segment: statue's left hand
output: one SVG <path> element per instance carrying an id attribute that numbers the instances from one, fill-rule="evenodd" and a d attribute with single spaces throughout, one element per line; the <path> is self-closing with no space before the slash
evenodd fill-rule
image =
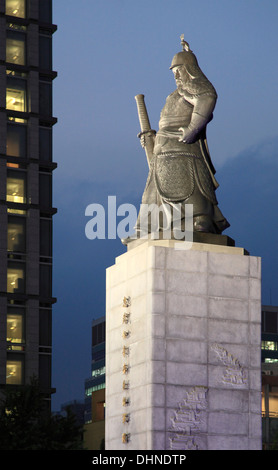
<path id="1" fill-rule="evenodd" d="M 190 127 L 180 127 L 179 129 L 182 133 L 181 137 L 179 139 L 180 142 L 188 143 L 186 144 L 192 143 L 195 141 L 196 135 L 197 134 L 195 130 L 190 129 Z"/>

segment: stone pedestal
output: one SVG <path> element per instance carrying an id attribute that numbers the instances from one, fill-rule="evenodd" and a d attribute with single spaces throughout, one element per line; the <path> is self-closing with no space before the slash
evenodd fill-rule
<path id="1" fill-rule="evenodd" d="M 241 248 L 193 243 L 192 250 L 177 250 L 175 241 L 146 241 L 117 258 L 115 265 L 107 269 L 106 356 L 106 450 L 113 450 L 220 450 L 261 449 L 261 328 L 261 301 L 260 258 L 246 255 Z"/>

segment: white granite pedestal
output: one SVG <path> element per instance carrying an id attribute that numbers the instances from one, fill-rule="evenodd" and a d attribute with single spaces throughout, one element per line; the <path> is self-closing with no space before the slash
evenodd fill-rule
<path id="1" fill-rule="evenodd" d="M 261 311 L 261 280 L 260 257 L 246 256 L 243 249 L 223 246 L 194 244 L 192 250 L 176 250 L 174 241 L 146 241 L 117 258 L 115 265 L 107 269 L 106 354 L 106 431 L 105 446 L 107 450 L 234 450 L 261 449 L 261 331 L 260 327 Z"/>

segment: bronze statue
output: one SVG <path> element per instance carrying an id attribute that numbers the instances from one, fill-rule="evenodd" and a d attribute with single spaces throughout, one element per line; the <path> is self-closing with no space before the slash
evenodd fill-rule
<path id="1" fill-rule="evenodd" d="M 174 208 L 179 203 L 183 209 L 185 204 L 193 204 L 193 231 L 220 234 L 230 226 L 218 207 L 215 191 L 218 186 L 215 176 L 215 170 L 211 160 L 207 144 L 206 133 L 206 126 L 212 119 L 217 98 L 217 94 L 213 86 L 201 70 L 195 56 L 182 35 L 181 37 L 182 51 L 177 53 L 173 58 L 170 68 L 174 73 L 177 89 L 167 97 L 165 105 L 161 112 L 158 132 L 151 129 L 144 103 L 144 95 L 137 95 L 136 97 L 141 127 L 140 139 L 141 145 L 145 148 L 149 165 L 149 174 L 142 200 L 143 205 L 157 206 L 166 205 Z M 140 236 L 140 222 L 142 215 L 142 211 L 140 211 L 136 226 L 137 237 Z M 180 219 L 184 220 L 184 208 Z M 158 230 L 162 230 L 161 221 Z M 175 210 L 172 214 L 173 221 Z"/>

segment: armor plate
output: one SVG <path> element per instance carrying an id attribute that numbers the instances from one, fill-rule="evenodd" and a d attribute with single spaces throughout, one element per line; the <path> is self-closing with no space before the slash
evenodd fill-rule
<path id="1" fill-rule="evenodd" d="M 193 157 L 184 154 L 182 155 L 161 155 L 156 158 L 155 167 L 155 180 L 158 191 L 162 198 L 173 202 L 185 200 L 191 196 L 195 188 L 194 178 Z"/>

